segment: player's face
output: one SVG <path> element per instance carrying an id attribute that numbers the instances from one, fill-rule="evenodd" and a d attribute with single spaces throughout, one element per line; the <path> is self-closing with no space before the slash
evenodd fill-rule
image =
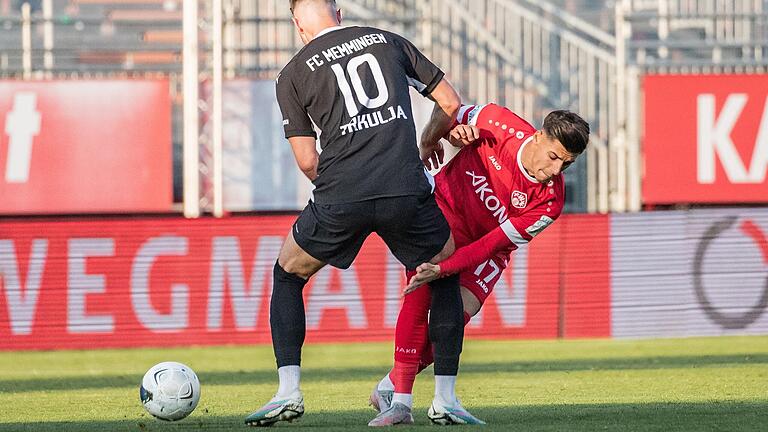
<path id="1" fill-rule="evenodd" d="M 534 150 L 532 158 L 532 163 L 529 172 L 534 178 L 541 183 L 546 183 L 553 177 L 559 174 L 571 164 L 572 164 L 577 155 L 569 153 L 560 142 L 560 141 L 548 135 L 542 131 L 537 131 L 534 135 L 533 143 Z"/>

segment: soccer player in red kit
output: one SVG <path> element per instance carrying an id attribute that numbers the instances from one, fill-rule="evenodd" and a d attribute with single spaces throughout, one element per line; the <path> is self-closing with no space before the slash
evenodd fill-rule
<path id="1" fill-rule="evenodd" d="M 415 275 L 411 273 L 396 328 L 394 367 L 375 388 L 371 396 L 371 403 L 381 413 L 368 425 L 381 426 L 411 422 L 412 389 L 416 374 L 432 363 L 432 351 L 428 335 L 428 313 L 430 306 L 430 288 L 426 283 L 440 277 L 458 273 L 464 306 L 465 324 L 478 312 L 496 284 L 507 264 L 512 251 L 530 241 L 558 218 L 562 211 L 565 197 L 564 179 L 561 174 L 586 147 L 589 137 L 589 125 L 578 115 L 568 111 L 554 111 L 548 114 L 540 131 L 506 108 L 493 104 L 481 106 L 463 106 L 458 114 L 458 125 L 450 132 L 449 141 L 455 146 L 464 146 L 459 152 L 436 176 L 436 199 L 454 234 L 457 250 L 452 256 L 438 264 L 425 263 L 418 267 Z M 466 411 L 455 396 L 455 376 L 436 376 L 435 397 L 428 413 L 431 422 L 442 424 L 480 424 L 484 423 Z M 430 168 L 442 161 L 442 149 L 422 149 L 422 157 Z"/>

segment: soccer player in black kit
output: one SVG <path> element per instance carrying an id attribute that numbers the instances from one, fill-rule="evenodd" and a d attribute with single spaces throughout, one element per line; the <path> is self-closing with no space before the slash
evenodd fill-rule
<path id="1" fill-rule="evenodd" d="M 303 396 L 299 388 L 301 350 L 305 335 L 305 317 L 302 290 L 308 279 L 327 263 L 342 269 L 349 267 L 367 236 L 374 231 L 383 239 L 395 257 L 411 271 L 424 262 L 439 262 L 454 252 L 454 245 L 449 226 L 433 198 L 434 181 L 421 160 L 441 154 L 439 139 L 448 133 L 460 105 L 459 96 L 438 68 L 405 39 L 393 33 L 371 27 L 340 27 L 341 13 L 334 0 L 290 0 L 294 23 L 305 45 L 277 76 L 276 90 L 286 136 L 291 146 L 299 167 L 315 186 L 311 199 L 294 224 L 282 247 L 274 269 L 270 316 L 273 346 L 278 368 L 279 388 L 273 399 L 245 419 L 246 425 L 267 427 L 278 421 L 291 421 L 304 414 Z M 431 282 L 433 297 L 431 309 L 430 337 L 433 342 L 435 375 L 456 375 L 463 336 L 463 311 L 458 278 L 453 276 Z M 409 95 L 409 85 L 436 102 L 431 118 L 423 133 L 420 158 Z M 320 130 L 321 155 L 317 153 L 313 122 Z M 409 413 L 402 423 L 413 423 Z"/>

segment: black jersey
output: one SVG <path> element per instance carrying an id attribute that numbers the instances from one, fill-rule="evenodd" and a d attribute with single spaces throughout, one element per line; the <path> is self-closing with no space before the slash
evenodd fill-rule
<path id="1" fill-rule="evenodd" d="M 409 93 L 409 85 L 428 96 L 445 75 L 406 39 L 393 33 L 370 27 L 345 27 L 321 34 L 300 50 L 277 76 L 277 97 L 282 113 L 286 138 L 297 136 L 316 136 L 312 122 L 320 129 L 321 151 L 313 196 L 316 203 L 339 204 L 384 197 L 428 194 L 432 189 L 432 180 L 419 157 Z"/>

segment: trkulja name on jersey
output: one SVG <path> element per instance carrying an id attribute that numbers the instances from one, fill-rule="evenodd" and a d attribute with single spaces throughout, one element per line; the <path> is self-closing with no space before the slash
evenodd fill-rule
<path id="1" fill-rule="evenodd" d="M 564 179 L 562 174 L 555 176 L 546 184 L 540 183 L 526 172 L 521 160 L 522 149 L 531 141 L 536 130 L 533 126 L 506 108 L 493 104 L 481 106 L 463 106 L 458 115 L 458 123 L 478 126 L 481 138 L 473 144 L 473 148 L 464 148 L 436 175 L 437 197 L 454 233 L 458 248 L 481 238 L 495 229 L 502 229 L 510 243 L 507 252 L 528 242 L 553 222 L 561 214 L 564 203 Z"/>

